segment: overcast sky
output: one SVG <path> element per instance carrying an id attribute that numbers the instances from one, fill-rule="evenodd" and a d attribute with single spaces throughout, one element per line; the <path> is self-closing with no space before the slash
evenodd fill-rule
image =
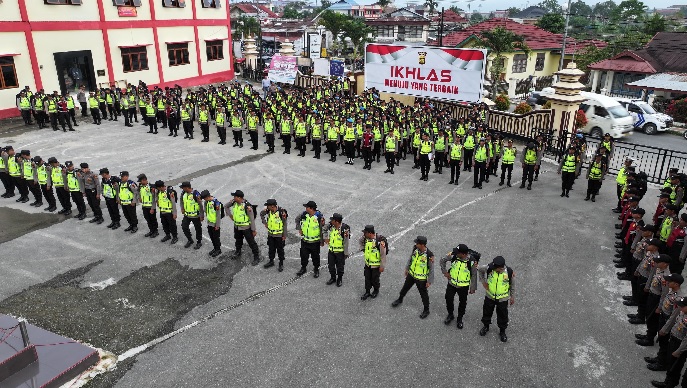
<path id="1" fill-rule="evenodd" d="M 513 0 L 509 1 L 497 0 L 476 0 L 472 1 L 466 0 L 439 0 L 439 7 L 450 7 L 454 5 L 467 11 L 470 4 L 469 11 L 477 10 L 481 12 L 487 12 L 497 10 L 502 10 L 512 6 L 523 8 L 537 4 L 542 0 Z M 687 4 L 687 0 L 651 0 L 643 3 L 652 8 L 666 8 L 672 5 L 679 4 Z M 394 4 L 398 7 L 403 7 L 407 5 L 409 1 L 400 0 L 396 0 Z M 592 6 L 600 1 L 586 1 L 586 3 Z M 424 1 L 410 2 L 412 3 L 423 4 Z M 562 1 L 558 3 L 567 5 L 567 2 Z M 620 1 L 616 1 L 618 4 Z"/>

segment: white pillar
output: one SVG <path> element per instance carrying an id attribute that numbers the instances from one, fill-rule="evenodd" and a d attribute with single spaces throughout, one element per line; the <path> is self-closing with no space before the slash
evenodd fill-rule
<path id="1" fill-rule="evenodd" d="M 508 84 L 508 95 L 509 99 L 513 99 L 515 97 L 516 93 L 516 88 L 518 80 L 513 78 L 510 78 Z"/>
<path id="2" fill-rule="evenodd" d="M 612 89 L 614 75 L 614 71 L 607 71 L 606 82 L 605 87 L 604 87 L 606 90 L 606 94 L 610 94 Z"/>
<path id="3" fill-rule="evenodd" d="M 592 70 L 592 82 L 591 91 L 592 93 L 596 93 L 596 90 L 597 88 L 600 75 L 600 71 L 598 70 Z"/>

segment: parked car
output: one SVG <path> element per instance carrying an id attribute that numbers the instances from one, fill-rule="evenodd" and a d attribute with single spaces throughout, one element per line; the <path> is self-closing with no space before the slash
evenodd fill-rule
<path id="1" fill-rule="evenodd" d="M 634 128 L 641 130 L 648 135 L 651 135 L 668 130 L 673 124 L 673 118 L 667 114 L 659 113 L 650 105 L 643 101 L 638 99 L 616 98 L 617 101 L 628 110 L 633 119 L 633 124 Z"/>
<path id="2" fill-rule="evenodd" d="M 595 137 L 602 137 L 605 133 L 609 133 L 612 137 L 617 138 L 632 134 L 634 126 L 632 117 L 626 108 L 620 104 L 617 100 L 608 96 L 594 93 L 584 92 L 580 94 L 588 100 L 580 104 L 580 109 L 584 111 L 588 120 L 588 124 L 581 130 L 585 133 L 588 133 Z"/>
<path id="3" fill-rule="evenodd" d="M 541 109 L 541 108 L 548 100 L 544 92 L 542 91 L 534 91 L 528 97 L 526 102 L 534 109 Z"/>

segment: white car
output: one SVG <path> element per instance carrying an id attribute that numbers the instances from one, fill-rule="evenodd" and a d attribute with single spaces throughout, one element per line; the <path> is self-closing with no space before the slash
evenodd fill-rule
<path id="1" fill-rule="evenodd" d="M 628 110 L 633 119 L 633 125 L 635 129 L 641 130 L 648 135 L 651 135 L 668 130 L 673 124 L 673 118 L 670 116 L 662 113 L 658 113 L 651 105 L 641 100 L 634 100 L 623 98 L 616 98 L 616 100 Z"/>

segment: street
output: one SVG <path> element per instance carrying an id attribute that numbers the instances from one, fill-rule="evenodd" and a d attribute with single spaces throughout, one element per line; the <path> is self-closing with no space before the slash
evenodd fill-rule
<path id="1" fill-rule="evenodd" d="M 655 135 L 647 135 L 640 131 L 635 130 L 632 135 L 623 138 L 621 141 L 659 148 L 680 151 L 687 151 L 687 140 L 680 136 L 664 132 L 660 132 Z"/>

